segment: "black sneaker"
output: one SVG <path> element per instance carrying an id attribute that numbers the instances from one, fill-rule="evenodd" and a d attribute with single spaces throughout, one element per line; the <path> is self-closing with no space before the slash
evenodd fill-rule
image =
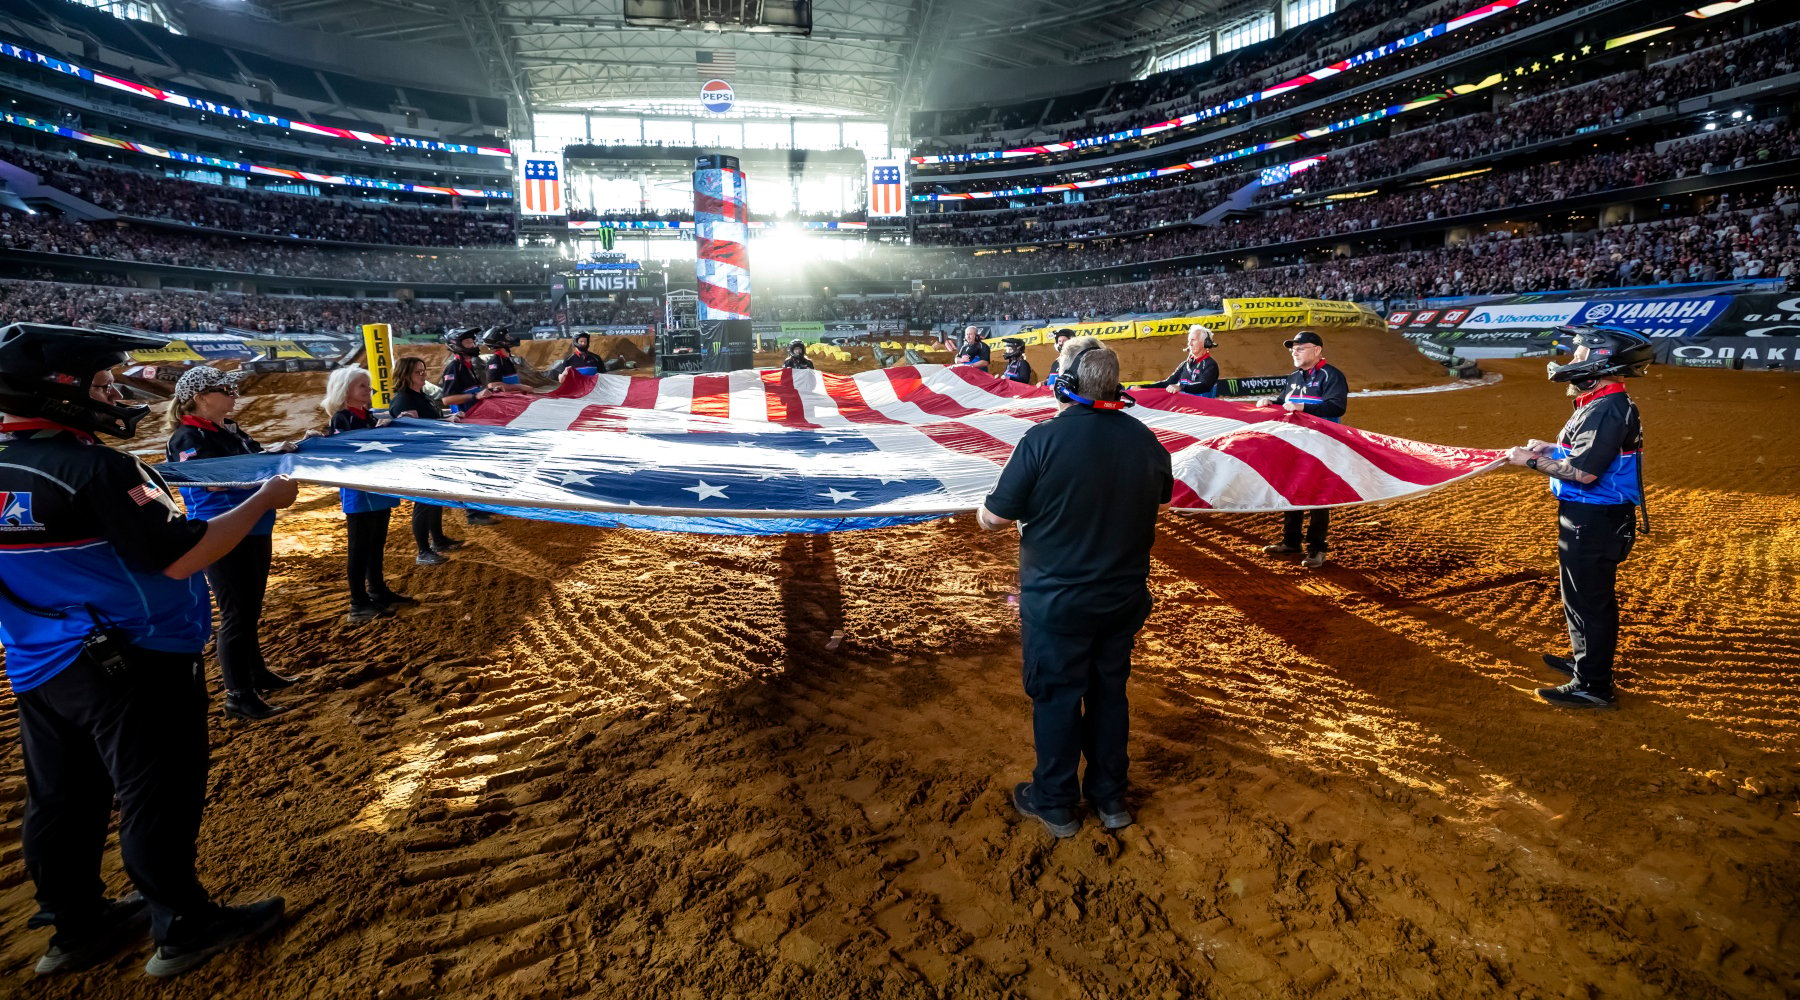
<path id="1" fill-rule="evenodd" d="M 1545 666 L 1555 672 L 1571 678 L 1574 674 L 1574 661 L 1569 658 L 1546 653 L 1542 655 L 1542 660 Z"/>
<path id="2" fill-rule="evenodd" d="M 1612 708 L 1617 706 L 1616 696 L 1610 691 L 1602 692 L 1572 681 L 1559 687 L 1537 689 L 1537 695 L 1547 703 L 1561 707 L 1580 708 Z"/>
<path id="3" fill-rule="evenodd" d="M 386 607 L 391 609 L 396 607 L 416 605 L 420 603 L 418 599 L 410 596 L 390 591 L 383 591 L 371 595 L 371 599 L 376 605 Z"/>
<path id="4" fill-rule="evenodd" d="M 1060 818 L 1067 814 L 1060 811 L 1043 811 L 1032 805 L 1030 796 L 1032 785 L 1028 781 L 1015 785 L 1012 797 L 1013 803 L 1021 814 L 1039 820 L 1056 838 L 1068 838 L 1078 833 L 1080 826 L 1079 820 L 1070 815 L 1067 819 Z"/>
<path id="5" fill-rule="evenodd" d="M 447 553 L 461 549 L 468 545 L 466 541 L 448 538 L 442 538 L 431 543 L 431 549 L 441 553 Z"/>
<path id="6" fill-rule="evenodd" d="M 73 941 L 64 940 L 61 934 L 55 935 L 49 948 L 36 964 L 35 971 L 39 976 L 86 969 L 107 960 L 140 936 L 148 925 L 147 903 L 140 894 L 132 893 L 126 897 L 106 902 L 98 930 Z"/>
<path id="7" fill-rule="evenodd" d="M 1264 546 L 1262 552 L 1268 555 L 1295 555 L 1303 553 L 1301 548 L 1283 543 L 1278 543 Z"/>
<path id="8" fill-rule="evenodd" d="M 1133 825 L 1134 819 L 1123 800 L 1105 803 L 1089 803 L 1105 830 L 1118 830 Z"/>
<path id="9" fill-rule="evenodd" d="M 367 621 L 379 618 L 386 618 L 393 617 L 395 613 L 392 607 L 360 602 L 352 604 L 348 617 L 350 621 Z"/>
<path id="10" fill-rule="evenodd" d="M 485 512 L 476 511 L 472 511 L 467 515 L 466 523 L 475 526 L 491 526 L 497 524 L 498 520 L 495 516 Z"/>
<path id="11" fill-rule="evenodd" d="M 443 565 L 449 561 L 448 557 L 440 552 L 433 550 L 425 550 L 417 553 L 415 561 L 418 565 L 430 566 Z"/>
<path id="12" fill-rule="evenodd" d="M 270 930 L 281 920 L 286 905 L 282 897 L 272 897 L 251 904 L 237 907 L 219 907 L 210 918 L 182 918 L 182 923 L 192 919 L 199 926 L 192 928 L 171 928 L 172 940 L 160 945 L 145 965 L 146 974 L 155 977 L 168 977 L 181 974 L 203 965 L 214 955 L 240 942 Z"/>

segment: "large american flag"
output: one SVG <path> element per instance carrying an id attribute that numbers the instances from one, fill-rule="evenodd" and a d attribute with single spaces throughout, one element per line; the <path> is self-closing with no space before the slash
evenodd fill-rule
<path id="1" fill-rule="evenodd" d="M 962 368 L 927 365 L 846 375 L 779 369 L 662 378 L 570 374 L 552 394 L 499 394 L 479 404 L 466 424 L 404 419 L 389 427 L 309 440 L 296 453 L 193 461 L 162 467 L 168 481 L 195 484 L 252 483 L 282 472 L 306 481 L 575 523 L 738 534 L 841 530 L 911 522 L 971 511 L 981 504 L 1024 431 L 1058 412 L 1049 391 Z M 1502 453 L 1425 444 L 1241 403 L 1145 389 L 1129 414 L 1149 425 L 1173 455 L 1175 507 L 1191 511 L 1269 511 L 1386 502 L 1426 492 L 1501 464 Z"/>
<path id="2" fill-rule="evenodd" d="M 521 174 L 521 191 L 523 210 L 526 214 L 551 215 L 564 214 L 561 176 L 561 156 L 557 154 L 527 154 L 523 159 Z"/>
<path id="3" fill-rule="evenodd" d="M 895 216 L 907 214 L 902 171 L 898 161 L 878 161 L 870 162 L 869 201 L 868 215 L 873 216 Z"/>
<path id="4" fill-rule="evenodd" d="M 695 64 L 696 74 L 703 79 L 719 78 L 727 79 L 736 71 L 736 56 L 733 50 L 697 50 L 695 54 Z"/>

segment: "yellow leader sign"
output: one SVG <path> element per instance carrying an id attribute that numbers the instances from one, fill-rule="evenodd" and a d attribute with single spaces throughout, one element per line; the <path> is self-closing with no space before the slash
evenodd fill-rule
<path id="1" fill-rule="evenodd" d="M 366 367 L 369 371 L 372 390 L 371 409 L 387 409 L 393 390 L 393 370 L 394 356 L 390 324 L 365 324 L 362 328 L 364 338 Z"/>

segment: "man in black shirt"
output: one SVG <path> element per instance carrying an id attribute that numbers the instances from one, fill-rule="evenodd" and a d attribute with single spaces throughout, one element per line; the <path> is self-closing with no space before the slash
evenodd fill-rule
<path id="1" fill-rule="evenodd" d="M 1301 331 L 1285 343 L 1297 369 L 1288 376 L 1287 385 L 1275 397 L 1258 399 L 1256 406 L 1280 405 L 1288 413 L 1304 413 L 1338 424 L 1347 409 L 1348 384 L 1344 374 L 1324 360 L 1322 338 L 1313 331 Z M 1327 541 L 1330 513 L 1327 508 L 1312 509 L 1305 537 L 1306 549 L 1301 565 L 1316 570 L 1325 563 L 1329 546 Z M 1266 554 L 1301 554 L 1301 530 L 1306 511 L 1290 510 L 1284 514 L 1283 542 L 1263 547 Z"/>
<path id="2" fill-rule="evenodd" d="M 451 414 L 464 414 L 479 401 L 488 398 L 495 390 L 485 384 L 485 368 L 479 364 L 478 330 L 474 328 L 461 328 L 447 331 L 442 340 L 451 351 L 440 384 L 443 391 L 442 402 Z M 485 512 L 473 510 L 465 510 L 466 523 L 476 526 L 490 526 L 497 523 L 497 518 Z"/>
<path id="3" fill-rule="evenodd" d="M 805 343 L 797 339 L 790 343 L 787 356 L 782 367 L 789 369 L 800 369 L 805 370 L 814 369 L 815 365 L 807 356 Z"/>
<path id="4" fill-rule="evenodd" d="M 489 393 L 485 386 L 485 367 L 479 364 L 478 330 L 474 328 L 458 328 L 445 333 L 443 340 L 450 353 L 440 381 L 443 391 L 442 403 L 453 413 L 459 413 L 467 410 L 480 400 L 488 397 Z"/>
<path id="5" fill-rule="evenodd" d="M 1644 502 L 1640 459 L 1644 441 L 1637 409 L 1625 392 L 1624 379 L 1643 375 L 1654 357 L 1654 345 L 1640 334 L 1622 328 L 1570 328 L 1576 351 L 1567 365 L 1548 364 L 1549 378 L 1568 384 L 1575 410 L 1553 443 L 1534 439 L 1509 451 L 1508 461 L 1548 476 L 1552 493 L 1558 500 L 1560 589 L 1571 648 L 1571 656 L 1543 655 L 1545 665 L 1571 679 L 1561 686 L 1537 689 L 1538 696 L 1553 706 L 1600 709 L 1617 704 L 1612 677 L 1620 614 L 1615 591 L 1617 566 L 1627 558 L 1636 541 L 1635 519 Z"/>
<path id="6" fill-rule="evenodd" d="M 1187 337 L 1187 358 L 1165 379 L 1147 384 L 1144 388 L 1165 388 L 1169 391 L 1208 397 L 1215 397 L 1219 373 L 1219 365 L 1209 354 L 1215 344 L 1208 329 L 1197 324 L 1190 327 Z"/>
<path id="7" fill-rule="evenodd" d="M 956 360 L 956 365 L 968 365 L 987 372 L 991 355 L 989 346 L 981 339 L 979 327 L 970 326 L 965 329 L 965 343 L 960 347 Z"/>
<path id="8" fill-rule="evenodd" d="M 1025 354 L 1025 344 L 1021 338 L 1003 338 L 1004 349 L 1003 358 L 1007 363 L 1003 373 L 1003 378 L 1029 385 L 1033 382 L 1033 373 Z"/>
<path id="9" fill-rule="evenodd" d="M 1118 383 L 1118 356 L 1091 337 L 1072 339 L 1062 355 L 1066 372 L 1058 381 L 1059 415 L 1026 431 L 976 517 L 985 529 L 1020 524 L 1020 597 L 1024 686 L 1032 701 L 1037 762 L 1032 781 L 1015 786 L 1013 801 L 1022 814 L 1039 819 L 1057 837 L 1073 836 L 1080 828 L 1076 808 L 1084 795 L 1107 829 L 1119 829 L 1133 822 L 1126 805 L 1129 721 L 1126 688 L 1135 636 L 1152 608 L 1147 582 L 1157 516 L 1172 497 L 1171 457 L 1146 425 L 1121 411 L 1131 404 Z M 1077 781 L 1082 755 L 1087 757 L 1085 780 Z"/>
<path id="10" fill-rule="evenodd" d="M 572 349 L 569 355 L 552 366 L 547 373 L 550 378 L 557 379 L 567 370 L 593 369 L 582 374 L 599 374 L 604 368 L 604 360 L 597 354 L 590 350 L 590 334 L 583 332 L 576 334 L 572 342 Z"/>

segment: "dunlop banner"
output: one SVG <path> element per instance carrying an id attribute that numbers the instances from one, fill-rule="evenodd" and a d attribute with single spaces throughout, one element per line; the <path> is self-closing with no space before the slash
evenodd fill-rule
<path id="1" fill-rule="evenodd" d="M 1066 329 L 1072 331 L 1075 337 L 1092 336 L 1101 341 L 1132 339 L 1137 336 L 1135 328 L 1138 324 L 1131 321 L 1113 321 L 1065 324 L 1061 324 L 1036 330 L 1024 331 L 1009 335 L 1024 340 L 1027 346 L 1053 343 L 1055 331 Z M 1003 337 L 989 337 L 984 342 L 997 351 L 1002 345 Z"/>
<path id="2" fill-rule="evenodd" d="M 131 351 L 129 356 L 135 361 L 141 363 L 164 364 L 174 362 L 198 362 L 206 360 L 183 340 L 172 340 L 162 348 Z"/>
<path id="3" fill-rule="evenodd" d="M 1353 303 L 1339 301 L 1296 298 L 1264 299 L 1224 299 L 1225 314 L 1231 318 L 1233 328 L 1249 328 L 1295 326 L 1381 325 L 1382 321 L 1372 312 Z"/>
<path id="4" fill-rule="evenodd" d="M 1231 318 L 1223 313 L 1202 316 L 1170 318 L 1150 321 L 1138 321 L 1135 325 L 1135 336 L 1139 338 L 1162 336 L 1185 336 L 1193 325 L 1199 325 L 1215 332 L 1231 329 Z"/>
<path id="5" fill-rule="evenodd" d="M 369 372 L 372 389 L 371 409 L 384 409 L 388 407 L 393 391 L 393 367 L 394 359 L 391 325 L 378 323 L 362 325 L 364 340 L 366 367 Z"/>

